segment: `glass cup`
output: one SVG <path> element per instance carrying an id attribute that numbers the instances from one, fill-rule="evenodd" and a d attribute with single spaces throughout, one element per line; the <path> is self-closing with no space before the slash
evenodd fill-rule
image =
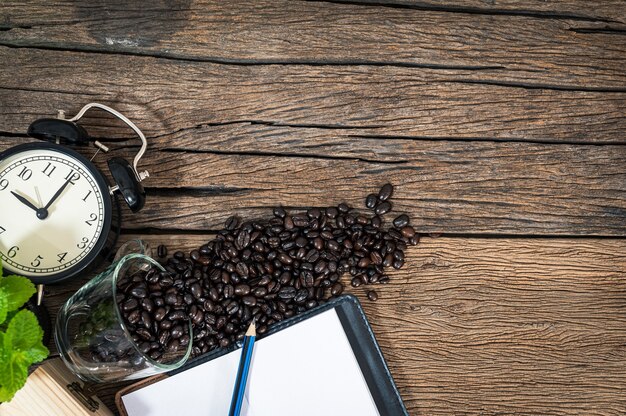
<path id="1" fill-rule="evenodd" d="M 142 254 L 149 257 L 152 257 L 152 248 L 148 243 L 143 240 L 139 239 L 133 239 L 126 242 L 119 247 L 113 260 L 114 263 L 118 261 L 123 257 L 129 254 Z"/>
<path id="2" fill-rule="evenodd" d="M 55 329 L 55 343 L 65 364 L 81 379 L 88 382 L 109 382 L 136 379 L 176 369 L 185 363 L 191 354 L 192 342 L 190 341 L 186 349 L 163 354 L 158 362 L 142 352 L 132 337 L 121 315 L 117 301 L 121 295 L 116 293 L 118 281 L 139 271 L 145 271 L 153 267 L 164 270 L 162 266 L 148 255 L 134 253 L 126 255 L 115 262 L 106 270 L 87 283 L 68 299 L 58 313 Z M 193 340 L 191 323 L 189 319 L 189 336 Z"/>

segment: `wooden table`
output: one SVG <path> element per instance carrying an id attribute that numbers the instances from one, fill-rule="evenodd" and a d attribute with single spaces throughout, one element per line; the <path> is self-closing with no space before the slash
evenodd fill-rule
<path id="1" fill-rule="evenodd" d="M 370 303 L 362 290 L 352 290 L 362 301 L 403 398 L 412 415 L 465 414 L 618 415 L 626 411 L 626 2 L 478 0 L 399 0 L 206 2 L 186 0 L 148 2 L 135 0 L 31 3 L 4 1 L 0 7 L 0 150 L 29 140 L 24 133 L 32 120 L 64 110 L 71 115 L 88 102 L 98 101 L 115 107 L 137 123 L 148 136 L 149 149 L 140 166 L 150 171 L 147 206 L 139 215 L 124 211 L 123 241 L 138 235 L 153 243 L 184 250 L 199 246 L 233 213 L 247 218 L 267 216 L 276 204 L 299 208 L 345 202 L 362 207 L 364 196 L 389 180 L 396 185 L 396 211 L 409 213 L 423 238 L 420 245 L 409 249 L 406 267 L 391 273 L 391 284 L 379 288 L 380 300 Z M 93 113 L 83 124 L 92 135 L 111 142 L 112 154 L 132 158 L 139 144 L 124 126 L 105 114 Z M 53 313 L 88 278 L 47 287 L 46 300 Z M 110 407 L 117 386 L 101 386 L 101 395 Z M 106 172 L 105 157 L 96 160 Z"/>

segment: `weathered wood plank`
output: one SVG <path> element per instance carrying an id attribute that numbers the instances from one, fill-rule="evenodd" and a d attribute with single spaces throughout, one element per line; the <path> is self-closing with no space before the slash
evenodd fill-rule
<path id="1" fill-rule="evenodd" d="M 626 240 L 602 239 L 500 239 L 424 238 L 419 246 L 408 249 L 405 269 L 392 271 L 390 285 L 375 287 L 380 297 L 378 302 L 366 301 L 364 288 L 349 290 L 360 298 L 410 414 L 496 414 L 613 415 L 626 413 L 626 368 L 623 364 L 626 359 L 626 282 L 623 278 L 626 268 Z M 142 237 L 154 245 L 166 243 L 170 250 L 196 248 L 211 236 L 150 235 Z M 83 283 L 83 280 L 47 288 L 46 302 L 54 314 L 67 297 Z M 110 407 L 116 387 L 108 389 L 104 385 L 101 396 Z"/>
<path id="2" fill-rule="evenodd" d="M 148 150 L 139 167 L 149 170 L 151 177 L 144 182 L 148 193 L 147 206 L 138 215 L 125 211 L 124 228 L 131 229 L 216 230 L 221 228 L 226 218 L 234 214 L 250 218 L 268 218 L 272 207 L 280 205 L 295 207 L 326 206 L 344 201 L 363 209 L 365 196 L 387 182 L 395 183 L 394 211 L 409 213 L 420 232 L 509 234 L 626 235 L 626 146 L 552 145 L 525 143 L 504 143 L 388 140 L 384 145 L 388 152 L 379 158 L 366 144 L 338 143 L 339 148 L 350 146 L 352 154 L 340 157 L 330 148 L 317 149 L 313 155 L 274 152 L 258 155 L 255 141 L 249 141 L 248 152 L 233 150 L 232 154 L 171 152 Z M 110 153 L 132 159 L 137 148 L 124 148 Z M 19 141 L 12 138 L 0 141 L 0 150 Z M 109 172 L 104 157 L 97 157 L 97 163 L 104 172 Z M 207 141 L 211 138 L 199 136 L 197 141 Z M 90 150 L 84 153 L 89 156 L 94 152 Z"/>
<path id="3" fill-rule="evenodd" d="M 554 2 L 539 0 L 492 0 L 488 1 L 480 0 L 457 0 L 442 2 L 434 0 L 319 0 L 337 3 L 359 4 L 383 7 L 403 7 L 427 10 L 435 10 L 456 13 L 467 13 L 505 15 L 529 16 L 550 19 L 563 19 L 570 18 L 609 23 L 626 23 L 626 3 L 622 0 L 604 0 L 600 2 L 590 2 L 582 0 L 561 0 Z"/>
<path id="4" fill-rule="evenodd" d="M 152 55 L 180 59 L 219 61 L 249 64 L 268 63 L 366 64 L 471 69 L 461 79 L 469 81 L 585 89 L 625 89 L 626 48 L 621 31 L 626 27 L 626 8 L 622 2 L 613 1 L 596 7 L 596 3 L 570 2 L 562 6 L 535 1 L 527 7 L 538 12 L 519 13 L 526 8 L 511 2 L 489 6 L 477 1 L 458 1 L 449 6 L 426 2 L 399 1 L 413 8 L 378 7 L 330 2 L 259 1 L 249 2 L 224 2 L 179 0 L 174 8 L 164 2 L 134 2 L 49 2 L 44 5 L 4 2 L 0 17 L 6 30 L 0 32 L 0 44 L 20 47 L 51 48 Z M 548 19 L 550 10 L 559 10 L 555 19 Z M 447 11 L 466 11 L 470 13 L 451 13 Z"/>
<path id="5" fill-rule="evenodd" d="M 626 93 L 542 90 L 458 83 L 440 70 L 416 70 L 409 68 L 358 66 L 229 66 L 200 62 L 183 62 L 144 57 L 0 48 L 0 131 L 23 134 L 32 120 L 43 115 L 54 115 L 59 107 L 73 115 L 84 103 L 95 100 L 111 104 L 131 118 L 150 136 L 170 134 L 174 131 L 206 125 L 251 121 L 264 124 L 329 128 L 348 131 L 353 135 L 448 138 L 548 141 L 623 142 L 626 128 Z M 96 137 L 109 137 L 116 132 L 98 127 L 111 125 L 109 116 L 96 114 L 85 124 Z M 128 129 L 117 131 L 128 137 Z"/>

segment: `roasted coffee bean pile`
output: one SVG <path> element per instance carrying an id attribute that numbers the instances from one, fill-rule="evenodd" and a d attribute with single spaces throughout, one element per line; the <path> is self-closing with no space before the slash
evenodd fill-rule
<path id="1" fill-rule="evenodd" d="M 252 317 L 256 318 L 258 335 L 265 333 L 270 325 L 314 307 L 343 292 L 342 274 L 349 273 L 352 287 L 389 282 L 385 269 L 390 266 L 398 269 L 404 265 L 404 252 L 408 245 L 418 244 L 419 238 L 406 215 L 396 216 L 391 227 L 385 228 L 384 216 L 392 210 L 393 185 L 385 184 L 378 193 L 366 196 L 365 206 L 372 211 L 372 216 L 357 212 L 343 202 L 336 207 L 312 208 L 302 214 L 291 214 L 281 207 L 274 208 L 274 217 L 268 221 L 241 222 L 235 217 L 230 217 L 215 239 L 186 255 L 180 250 L 164 262 L 169 275 L 154 273 L 139 290 L 127 288 L 128 295 L 124 301 L 132 304 L 126 308 L 134 315 L 136 331 L 146 329 L 138 337 L 155 357 L 165 349 L 187 345 L 188 337 L 183 325 L 170 314 L 186 312 L 193 322 L 193 355 L 197 356 L 218 347 L 225 347 L 242 339 Z M 373 302 L 379 298 L 375 290 L 368 290 L 367 297 Z M 156 253 L 162 258 L 167 256 L 166 246 L 159 246 Z M 152 300 L 153 307 L 148 310 L 143 303 Z M 178 328 L 175 337 L 173 326 Z"/>
<path id="2" fill-rule="evenodd" d="M 152 268 L 146 271 L 138 271 L 127 277 L 118 281 L 117 290 L 119 310 L 131 335 L 141 351 L 155 360 L 160 360 L 164 354 L 176 351 L 180 348 L 187 348 L 190 341 L 188 310 L 188 304 L 183 291 L 183 281 L 181 276 L 175 280 L 169 272 Z"/>

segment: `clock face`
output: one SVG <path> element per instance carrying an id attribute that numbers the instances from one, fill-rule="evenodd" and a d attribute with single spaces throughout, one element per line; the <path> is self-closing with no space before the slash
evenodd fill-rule
<path id="1" fill-rule="evenodd" d="M 9 152 L 0 162 L 0 255 L 3 267 L 15 273 L 31 277 L 38 283 L 36 279 L 67 274 L 85 267 L 101 249 L 110 225 L 111 201 L 103 178 L 83 157 L 72 151 L 47 144 L 36 144 L 20 148 L 25 150 Z"/>

